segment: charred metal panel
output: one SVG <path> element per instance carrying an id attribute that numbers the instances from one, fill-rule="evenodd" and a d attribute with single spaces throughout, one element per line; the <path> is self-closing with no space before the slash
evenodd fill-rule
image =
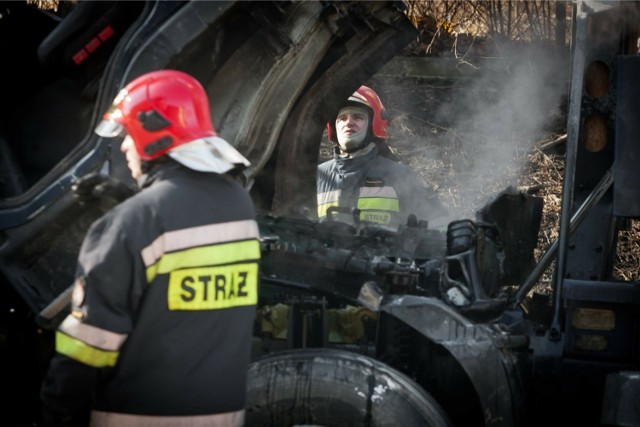
<path id="1" fill-rule="evenodd" d="M 640 74 L 640 56 L 620 56 L 617 66 L 618 71 L 615 150 L 616 149 L 614 176 L 614 215 L 629 217 L 640 217 L 640 211 L 640 82 L 637 78 Z"/>
<path id="2" fill-rule="evenodd" d="M 535 266 L 534 250 L 537 245 L 538 234 L 541 222 L 543 205 L 543 199 L 509 188 L 499 195 L 496 200 L 484 207 L 478 214 L 479 219 L 496 225 L 499 231 L 501 239 L 504 245 L 505 259 L 504 266 L 505 270 L 503 284 L 510 285 L 522 283 Z"/>
<path id="3" fill-rule="evenodd" d="M 572 104 L 567 126 L 569 137 L 562 222 L 568 224 L 570 217 L 595 189 L 602 178 L 613 165 L 614 156 L 616 93 L 617 75 L 616 60 L 625 42 L 624 33 L 633 16 L 613 2 L 578 2 L 574 26 L 573 60 L 571 77 L 572 93 Z M 560 273 L 563 277 L 591 280 L 606 280 L 611 274 L 613 252 L 617 234 L 617 223 L 613 213 L 613 191 L 608 190 L 581 223 L 573 232 L 570 237 L 561 230 L 561 248 L 559 256 Z"/>
<path id="4" fill-rule="evenodd" d="M 605 389 L 605 396 L 601 419 L 604 424 L 609 425 L 632 426 L 640 426 L 640 416 L 638 396 L 640 396 L 640 373 L 628 371 L 627 372 L 613 373 L 607 377 Z"/>
<path id="5" fill-rule="evenodd" d="M 442 345 L 449 350 L 465 371 L 473 383 L 485 417 L 485 425 L 494 427 L 519 425 L 523 415 L 522 375 L 517 354 L 518 349 L 525 349 L 528 342 L 526 338 L 502 333 L 487 325 L 474 324 L 451 308 L 437 299 L 414 296 L 393 297 L 384 302 L 381 309 L 415 329 L 426 337 Z"/>
<path id="6" fill-rule="evenodd" d="M 597 282 L 566 280 L 564 289 L 566 304 L 566 328 L 565 353 L 574 357 L 586 356 L 599 360 L 615 360 L 625 362 L 640 361 L 640 331 L 636 328 L 640 321 L 640 284 L 632 282 Z"/>

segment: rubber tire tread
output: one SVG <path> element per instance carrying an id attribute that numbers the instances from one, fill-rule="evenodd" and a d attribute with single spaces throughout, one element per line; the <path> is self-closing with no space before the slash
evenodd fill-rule
<path id="1" fill-rule="evenodd" d="M 262 426 L 277 427 L 307 425 L 341 427 L 369 427 L 414 426 L 447 427 L 452 425 L 444 410 L 429 393 L 401 372 L 377 360 L 354 352 L 332 349 L 299 349 L 284 351 L 261 357 L 250 364 L 248 375 L 246 427 Z"/>

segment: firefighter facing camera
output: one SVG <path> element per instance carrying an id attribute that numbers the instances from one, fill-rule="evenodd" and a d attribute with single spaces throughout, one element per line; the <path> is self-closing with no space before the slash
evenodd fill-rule
<path id="1" fill-rule="evenodd" d="M 388 123 L 386 119 L 384 106 L 375 91 L 366 86 L 362 86 L 353 93 L 339 110 L 334 121 L 327 124 L 328 137 L 334 145 L 334 158 L 319 165 L 317 181 L 318 220 L 324 221 L 333 216 L 332 211 L 337 210 L 339 220 L 351 222 L 355 211 L 356 220 L 364 221 L 394 228 L 407 223 L 412 213 L 419 220 L 426 220 L 430 228 L 445 229 L 448 222 L 446 210 L 435 192 L 423 179 L 410 168 L 383 156 L 388 136 Z"/>
<path id="2" fill-rule="evenodd" d="M 45 426 L 72 424 L 83 412 L 93 426 L 153 425 L 158 426 L 241 426 L 244 422 L 245 392 L 256 303 L 260 255 L 259 236 L 253 203 L 245 189 L 228 174 L 249 166 L 248 160 L 216 134 L 211 121 L 207 95 L 197 80 L 181 71 L 163 70 L 146 73 L 131 82 L 119 94 L 95 132 L 104 137 L 125 136 L 121 146 L 133 177 L 138 179 L 141 190 L 92 223 L 80 250 L 70 312 L 56 332 L 56 350 L 41 390 Z"/>

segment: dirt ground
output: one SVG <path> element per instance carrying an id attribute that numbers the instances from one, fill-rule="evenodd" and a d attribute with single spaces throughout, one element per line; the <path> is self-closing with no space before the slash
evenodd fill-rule
<path id="1" fill-rule="evenodd" d="M 479 88 L 471 82 L 437 79 L 427 80 L 375 77 L 366 83 L 378 92 L 391 116 L 389 145 L 400 160 L 420 173 L 438 192 L 452 215 L 457 218 L 475 218 L 475 212 L 494 196 L 509 186 L 525 189 L 544 199 L 543 217 L 535 256 L 539 259 L 558 236 L 563 175 L 564 146 L 562 142 L 541 151 L 540 145 L 563 138 L 566 133 L 566 117 L 560 97 L 553 106 L 544 106 L 536 112 L 523 111 L 527 118 L 522 122 L 508 110 L 515 107 L 513 100 L 503 103 L 507 110 L 490 112 L 490 102 L 473 102 L 473 95 L 482 101 L 492 97 L 493 105 L 500 105 L 498 80 L 493 88 L 485 83 Z M 638 280 L 640 249 L 638 244 L 640 228 L 637 222 L 632 222 L 628 230 L 620 232 L 614 276 L 627 280 Z M 550 292 L 551 274 L 550 269 L 541 276 L 534 290 L 541 292 Z M 504 120 L 514 122 L 516 126 L 505 125 Z M 478 110 L 484 113 L 479 119 Z M 535 126 L 524 126 L 533 122 Z"/>

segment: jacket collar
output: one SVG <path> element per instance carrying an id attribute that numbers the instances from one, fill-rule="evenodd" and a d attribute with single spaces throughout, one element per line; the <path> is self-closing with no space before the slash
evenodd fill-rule
<path id="1" fill-rule="evenodd" d="M 150 166 L 150 169 L 137 180 L 140 188 L 145 188 L 151 186 L 155 182 L 173 174 L 179 170 L 187 170 L 187 168 L 176 161 L 168 159 L 164 160 L 166 161 L 158 162 Z"/>
<path id="2" fill-rule="evenodd" d="M 377 148 L 374 143 L 370 143 L 364 148 L 358 151 L 355 156 L 343 157 L 340 153 L 340 151 L 337 147 L 334 152 L 334 158 L 337 171 L 342 175 L 355 172 L 365 168 L 376 158 L 378 153 Z"/>

